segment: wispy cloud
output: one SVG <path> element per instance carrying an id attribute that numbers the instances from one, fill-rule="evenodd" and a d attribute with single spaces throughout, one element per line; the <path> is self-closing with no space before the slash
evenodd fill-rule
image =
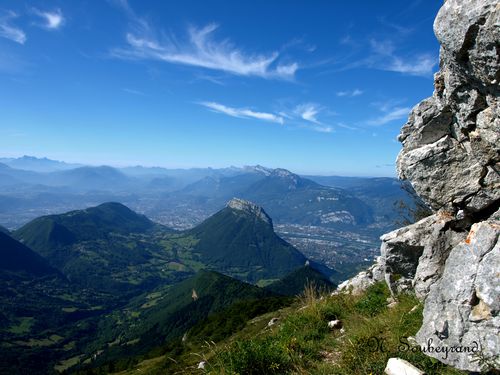
<path id="1" fill-rule="evenodd" d="M 332 133 L 333 131 L 333 127 L 329 126 L 316 126 L 312 127 L 312 130 L 322 133 Z"/>
<path id="2" fill-rule="evenodd" d="M 208 108 L 213 111 L 225 114 L 232 117 L 241 118 L 251 118 L 271 122 L 282 124 L 284 123 L 284 119 L 280 116 L 272 113 L 260 112 L 256 111 L 246 108 L 239 108 L 229 107 L 225 105 L 219 103 L 213 102 L 201 102 L 200 104 Z"/>
<path id="3" fill-rule="evenodd" d="M 42 18 L 44 22 L 42 26 L 47 29 L 56 30 L 63 26 L 65 19 L 60 9 L 56 9 L 51 11 L 44 11 L 34 8 L 33 11 L 34 14 Z"/>
<path id="4" fill-rule="evenodd" d="M 423 55 L 414 56 L 410 61 L 409 59 L 405 60 L 400 57 L 394 56 L 391 62 L 385 66 L 385 70 L 397 72 L 407 74 L 419 76 L 428 76 L 432 75 L 434 66 L 437 64 L 437 60 L 432 56 L 428 54 L 421 54 Z"/>
<path id="5" fill-rule="evenodd" d="M 0 37 L 5 38 L 20 44 L 24 44 L 27 39 L 25 32 L 19 28 L 12 25 L 11 22 L 12 20 L 17 18 L 18 16 L 14 11 L 8 11 L 0 16 Z"/>
<path id="6" fill-rule="evenodd" d="M 285 110 L 274 113 L 257 111 L 249 108 L 237 108 L 214 102 L 200 102 L 199 104 L 215 112 L 238 118 L 256 119 L 258 120 L 276 123 L 283 125 L 287 124 L 293 127 L 297 127 L 324 133 L 330 133 L 334 131 L 333 127 L 320 122 L 317 117 L 323 108 L 316 104 L 312 103 L 307 103 L 298 105 L 292 110 Z"/>
<path id="7" fill-rule="evenodd" d="M 283 62 L 279 52 L 275 51 L 264 54 L 260 53 L 254 54 L 245 51 L 227 39 L 216 39 L 215 34 L 219 26 L 214 23 L 201 27 L 189 27 L 185 38 L 179 38 L 173 35 L 169 37 L 163 33 L 156 32 L 147 21 L 137 16 L 125 0 L 116 2 L 126 12 L 131 21 L 131 29 L 126 35 L 127 48 L 114 48 L 111 53 L 114 57 L 130 59 L 147 59 L 163 61 L 167 63 L 191 66 L 214 70 L 240 76 L 254 76 L 269 79 L 275 79 L 292 80 L 299 67 L 298 62 Z"/>
<path id="8" fill-rule="evenodd" d="M 317 124 L 321 124 L 317 117 L 321 109 L 317 104 L 311 103 L 304 103 L 306 104 L 301 104 L 296 107 L 294 111 L 294 113 L 304 120 Z"/>
<path id="9" fill-rule="evenodd" d="M 354 90 L 340 91 L 335 94 L 340 97 L 354 97 L 359 96 L 363 94 L 363 91 L 359 89 L 352 89 Z"/>
<path id="10" fill-rule="evenodd" d="M 438 62 L 436 57 L 426 53 L 412 55 L 404 57 L 397 55 L 395 51 L 396 49 L 393 42 L 389 40 L 379 41 L 380 40 L 371 39 L 370 43 L 373 54 L 365 62 L 369 65 L 382 70 L 392 71 L 410 75 L 423 76 L 431 76 L 434 68 Z"/>
<path id="11" fill-rule="evenodd" d="M 369 125 L 373 125 L 378 126 L 386 124 L 392 121 L 402 119 L 408 116 L 409 112 L 410 112 L 411 108 L 407 107 L 395 107 L 390 109 L 387 109 L 386 113 L 381 116 L 377 117 L 366 122 Z"/>
<path id="12" fill-rule="evenodd" d="M 344 64 L 343 63 L 347 58 L 341 60 L 342 62 L 335 71 L 341 71 L 359 68 L 365 68 L 397 72 L 402 74 L 426 77 L 431 77 L 435 66 L 438 64 L 438 57 L 430 53 L 410 53 L 404 54 L 399 51 L 394 41 L 389 39 L 381 40 L 375 39 L 371 39 L 365 48 L 356 48 L 357 52 L 354 56 L 359 55 L 360 51 L 369 51 L 365 56 L 356 58 L 351 56 L 350 61 Z M 355 43 L 352 39 L 348 39 L 350 44 Z"/>
<path id="13" fill-rule="evenodd" d="M 144 96 L 145 96 L 144 92 L 138 90 L 127 88 L 123 88 L 122 90 L 127 93 L 135 95 Z"/>
<path id="14" fill-rule="evenodd" d="M 333 127 L 326 124 L 320 121 L 318 117 L 320 113 L 324 112 L 325 108 L 315 103 L 304 103 L 295 107 L 292 113 L 299 118 L 311 124 L 307 127 L 314 131 L 326 133 L 330 133 L 333 131 Z"/>

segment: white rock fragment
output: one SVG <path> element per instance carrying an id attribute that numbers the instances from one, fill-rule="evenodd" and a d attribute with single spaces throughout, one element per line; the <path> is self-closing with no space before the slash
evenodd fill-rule
<path id="1" fill-rule="evenodd" d="M 333 320 L 328 322 L 328 327 L 331 329 L 341 329 L 342 327 L 342 322 L 339 320 Z"/>
<path id="2" fill-rule="evenodd" d="M 206 361 L 203 361 L 199 362 L 199 363 L 197 368 L 200 369 L 205 369 L 206 365 Z"/>
<path id="3" fill-rule="evenodd" d="M 270 327 L 271 327 L 278 323 L 279 319 L 280 318 L 275 317 L 273 318 L 269 321 L 267 326 Z"/>
<path id="4" fill-rule="evenodd" d="M 384 371 L 385 375 L 424 375 L 424 373 L 416 367 L 404 360 L 399 358 L 389 358 L 388 362 Z"/>

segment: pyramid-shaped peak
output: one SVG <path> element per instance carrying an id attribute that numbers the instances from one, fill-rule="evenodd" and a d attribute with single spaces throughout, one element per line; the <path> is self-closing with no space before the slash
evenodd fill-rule
<path id="1" fill-rule="evenodd" d="M 266 213 L 263 208 L 249 201 L 237 198 L 233 198 L 227 203 L 227 207 L 231 208 L 231 209 L 244 212 L 250 215 L 254 216 L 267 223 L 272 225 L 272 220 Z"/>

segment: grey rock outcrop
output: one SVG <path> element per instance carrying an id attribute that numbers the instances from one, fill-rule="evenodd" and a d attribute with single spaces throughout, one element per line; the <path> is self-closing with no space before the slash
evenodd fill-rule
<path id="1" fill-rule="evenodd" d="M 227 203 L 227 207 L 237 211 L 241 211 L 249 215 L 254 216 L 268 224 L 272 226 L 272 220 L 266 213 L 263 208 L 249 201 L 237 198 L 233 198 Z"/>
<path id="2" fill-rule="evenodd" d="M 360 292 L 379 280 L 385 279 L 394 297 L 411 288 L 424 303 L 423 324 L 415 338 L 426 354 L 462 370 L 475 371 L 500 367 L 500 145 L 499 95 L 500 91 L 500 6 L 497 0 L 446 0 L 435 19 L 434 30 L 441 45 L 440 56 L 440 71 L 434 75 L 434 96 L 424 100 L 411 111 L 408 121 L 402 128 L 399 138 L 403 147 L 397 159 L 397 170 L 400 178 L 409 180 L 417 193 L 435 213 L 415 223 L 382 236 L 381 256 L 372 268 L 341 284 L 337 292 Z"/>
<path id="3" fill-rule="evenodd" d="M 440 56 L 440 70 L 434 77 L 435 90 L 432 97 L 423 101 L 413 109 L 398 138 L 404 146 L 397 159 L 397 168 L 400 178 L 409 180 L 420 197 L 434 210 L 435 214 L 409 226 L 384 235 L 381 250 L 385 278 L 393 293 L 401 292 L 410 284 L 418 297 L 425 301 L 423 323 L 416 338 L 427 354 L 462 370 L 479 371 L 484 361 L 491 367 L 498 367 L 498 356 L 500 352 L 500 247 L 499 242 L 500 224 L 498 210 L 500 199 L 500 123 L 499 115 L 500 71 L 500 4 L 493 0 L 447 0 L 440 10 L 434 24 L 434 31 L 441 45 Z M 446 355 L 438 348 L 448 348 Z"/>
<path id="4" fill-rule="evenodd" d="M 332 295 L 340 293 L 349 293 L 355 295 L 361 294 L 364 291 L 370 286 L 376 283 L 384 280 L 384 265 L 382 261 L 382 257 L 378 257 L 377 262 L 367 270 L 359 272 L 356 276 L 339 284 L 336 290 L 332 294 Z"/>
<path id="5" fill-rule="evenodd" d="M 404 145 L 397 161 L 397 170 L 401 178 L 410 180 L 417 193 L 436 211 L 442 208 L 454 210 L 462 209 L 468 212 L 477 212 L 489 206 L 500 198 L 499 161 L 500 128 L 498 96 L 499 92 L 500 6 L 495 0 L 447 0 L 440 10 L 434 24 L 435 33 L 441 45 L 440 58 L 440 70 L 435 76 L 435 91 L 433 96 L 423 101 L 412 110 L 407 123 L 403 126 L 399 139 Z"/>
<path id="6" fill-rule="evenodd" d="M 443 275 L 431 289 L 425 303 L 423 324 L 416 337 L 417 341 L 427 349 L 429 354 L 455 367 L 472 371 L 481 371 L 479 358 L 490 359 L 492 367 L 499 354 L 500 342 L 500 317 L 498 313 L 500 309 L 500 281 L 499 277 L 500 253 L 500 221 L 484 221 L 473 225 L 467 239 L 453 248 L 446 262 Z M 437 348 L 449 348 L 450 352 L 447 355 L 437 351 Z M 470 351 L 466 353 L 456 353 L 457 350 Z"/>

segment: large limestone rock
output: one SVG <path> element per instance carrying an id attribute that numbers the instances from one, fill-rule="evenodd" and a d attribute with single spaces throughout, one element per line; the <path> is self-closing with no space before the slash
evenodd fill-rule
<path id="1" fill-rule="evenodd" d="M 492 220 L 474 224 L 466 240 L 453 248 L 446 262 L 443 275 L 436 284 L 432 286 L 425 303 L 423 324 L 417 335 L 417 342 L 432 356 L 455 367 L 470 371 L 481 371 L 479 358 L 489 359 L 493 363 L 500 353 L 500 318 L 498 314 L 500 307 L 500 244 L 499 240 L 500 230 L 500 221 Z M 449 348 L 449 353 L 443 352 L 437 348 Z"/>
<path id="2" fill-rule="evenodd" d="M 440 10 L 434 24 L 434 31 L 441 45 L 440 58 L 440 71 L 435 75 L 433 96 L 423 101 L 413 109 L 399 136 L 403 146 L 397 160 L 397 168 L 400 178 L 409 180 L 420 197 L 434 210 L 435 214 L 416 223 L 383 236 L 381 264 L 388 284 L 393 293 L 400 292 L 410 285 L 420 299 L 425 301 L 423 325 L 417 335 L 417 340 L 427 354 L 463 370 L 478 371 L 485 362 L 491 367 L 499 367 L 500 339 L 500 251 L 499 246 L 500 218 L 497 210 L 500 205 L 500 121 L 499 117 L 500 69 L 500 4 L 494 0 L 447 0 Z"/>
<path id="3" fill-rule="evenodd" d="M 381 258 L 384 265 L 385 279 L 393 295 L 404 291 L 413 288 L 419 298 L 425 299 L 431 285 L 440 278 L 448 255 L 453 247 L 466 237 L 464 232 L 454 230 L 464 224 L 463 220 L 459 220 L 445 211 L 442 211 L 423 219 L 416 223 L 396 230 L 381 237 L 382 242 L 381 249 Z"/>
<path id="4" fill-rule="evenodd" d="M 462 370 L 479 371 L 484 364 L 492 368 L 500 368 L 500 209 L 500 121 L 499 117 L 500 71 L 500 3 L 496 0 L 446 0 L 434 22 L 434 31 L 441 45 L 440 58 L 440 71 L 434 76 L 434 95 L 423 101 L 413 109 L 399 136 L 403 146 L 397 160 L 397 168 L 400 178 L 409 180 L 418 194 L 434 210 L 434 214 L 416 223 L 382 236 L 381 256 L 376 265 L 339 286 L 339 291 L 350 291 L 358 293 L 380 279 L 385 279 L 393 295 L 411 288 L 424 303 L 423 324 L 416 337 L 425 353 Z"/>
<path id="5" fill-rule="evenodd" d="M 410 180 L 417 193 L 435 210 L 443 208 L 454 210 L 462 209 L 469 213 L 479 211 L 491 205 L 500 198 L 499 162 L 500 126 L 498 97 L 499 93 L 500 5 L 495 0 L 447 0 L 440 10 L 434 24 L 435 33 L 441 45 L 440 60 L 440 70 L 435 77 L 435 91 L 433 97 L 423 101 L 412 110 L 407 123 L 403 126 L 399 139 L 404 145 L 397 161 L 397 170 L 401 178 Z"/>

